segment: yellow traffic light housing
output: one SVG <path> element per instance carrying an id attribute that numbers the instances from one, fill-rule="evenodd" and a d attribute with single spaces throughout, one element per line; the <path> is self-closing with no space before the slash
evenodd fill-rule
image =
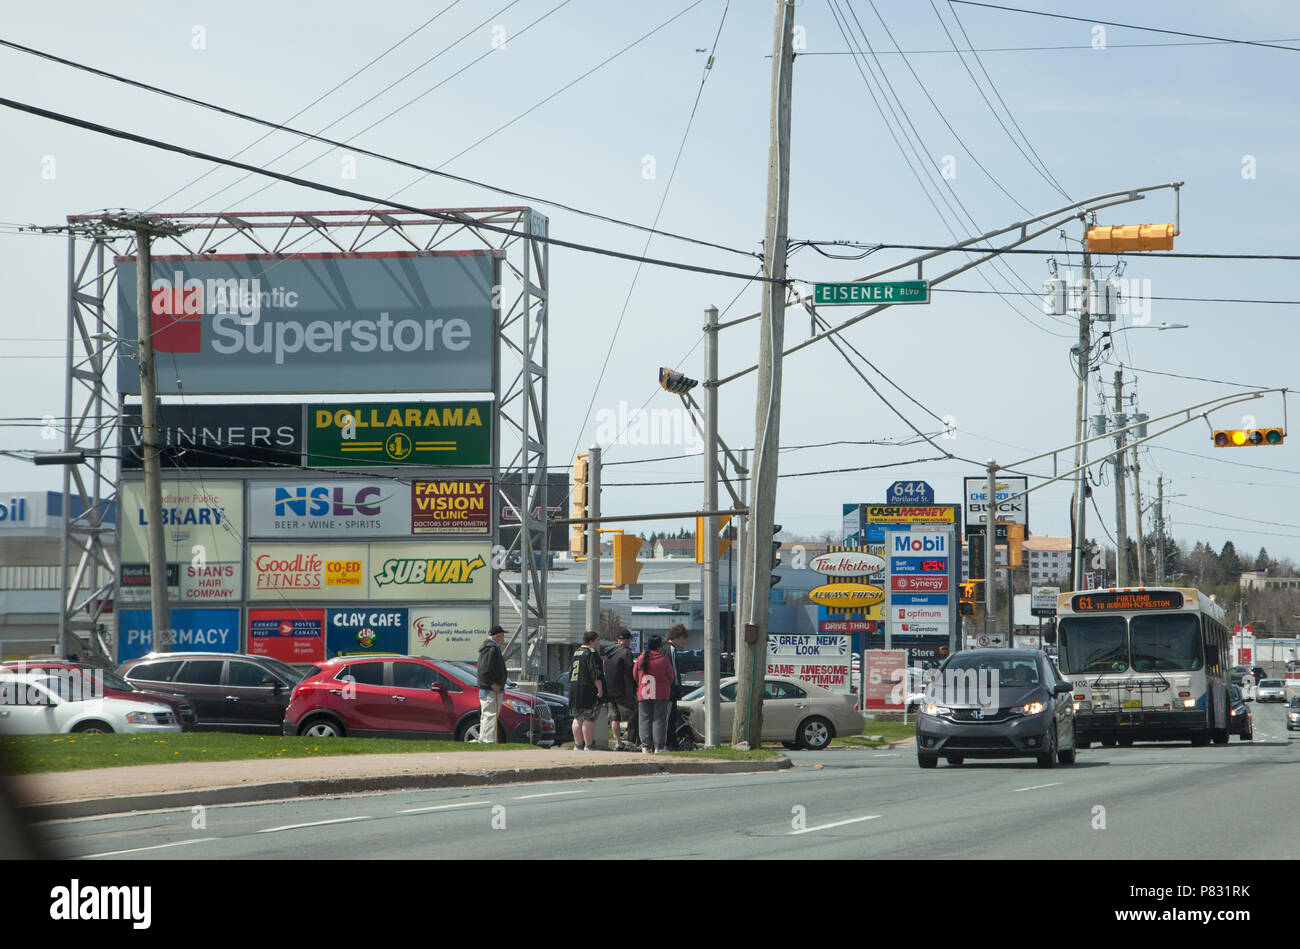
<path id="1" fill-rule="evenodd" d="M 636 559 L 643 542 L 640 537 L 623 533 L 615 533 L 613 540 L 613 581 L 616 586 L 636 583 L 642 566 Z"/>
<path id="2" fill-rule="evenodd" d="M 703 517 L 697 517 L 695 531 L 695 563 L 700 564 L 705 563 L 707 551 L 705 535 L 708 529 L 708 519 Z M 719 516 L 717 520 L 720 534 L 717 540 L 719 560 L 731 546 L 732 541 L 724 536 L 728 525 L 731 520 L 731 515 Z"/>
<path id="3" fill-rule="evenodd" d="M 1118 253 L 1172 250 L 1174 239 L 1178 232 L 1175 224 L 1171 223 L 1116 226 L 1094 226 L 1089 228 L 1086 236 L 1089 250 L 1096 253 Z"/>
<path id="4" fill-rule="evenodd" d="M 1284 430 L 1278 426 L 1259 429 L 1217 430 L 1213 431 L 1213 442 L 1216 447 L 1240 447 L 1275 446 L 1283 443 L 1285 435 Z"/>
<path id="5" fill-rule="evenodd" d="M 1025 532 L 1025 526 L 1017 523 L 1007 523 L 1008 554 L 1008 566 L 1012 568 L 1022 566 L 1022 548 Z"/>
<path id="6" fill-rule="evenodd" d="M 587 457 L 584 453 L 575 460 L 572 473 L 573 483 L 570 513 L 571 518 L 585 518 L 587 514 L 588 488 L 588 464 Z M 576 559 L 586 556 L 586 524 L 575 524 L 571 526 L 570 553 Z"/>
<path id="7" fill-rule="evenodd" d="M 979 585 L 984 581 L 980 580 L 973 580 L 960 583 L 959 610 L 960 615 L 974 617 L 978 614 L 979 592 Z"/>

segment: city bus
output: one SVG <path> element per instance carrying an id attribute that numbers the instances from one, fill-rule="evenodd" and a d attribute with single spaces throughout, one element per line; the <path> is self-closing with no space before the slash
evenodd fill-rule
<path id="1" fill-rule="evenodd" d="M 1058 668 L 1074 684 L 1075 724 L 1078 747 L 1087 748 L 1091 742 L 1126 745 L 1136 740 L 1189 740 L 1194 745 L 1228 742 L 1230 706 L 1229 678 L 1231 633 L 1224 624 L 1224 609 L 1195 588 L 1116 588 L 1059 594 L 1057 612 Z"/>

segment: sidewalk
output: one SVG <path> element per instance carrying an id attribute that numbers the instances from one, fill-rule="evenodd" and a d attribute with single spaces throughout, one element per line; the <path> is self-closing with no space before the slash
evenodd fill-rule
<path id="1" fill-rule="evenodd" d="M 378 791 L 392 791 L 670 773 L 737 773 L 770 772 L 792 767 L 788 758 L 762 761 L 734 761 L 614 752 L 559 750 L 514 750 L 416 754 L 366 754 L 309 759 L 203 762 L 135 766 L 17 776 L 9 780 L 29 820 L 40 821 L 202 805 L 207 806 Z"/>

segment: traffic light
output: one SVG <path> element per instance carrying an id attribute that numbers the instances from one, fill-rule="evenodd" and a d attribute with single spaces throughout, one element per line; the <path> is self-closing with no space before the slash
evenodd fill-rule
<path id="1" fill-rule="evenodd" d="M 1176 229 L 1173 223 L 1117 226 L 1095 226 L 1088 229 L 1087 242 L 1090 251 L 1101 253 L 1119 253 L 1143 251 L 1172 250 Z"/>
<path id="2" fill-rule="evenodd" d="M 587 517 L 588 483 L 588 463 L 586 455 L 579 455 L 574 464 L 572 476 L 573 482 L 571 509 L 571 518 L 583 518 Z M 573 524 L 571 526 L 570 551 L 573 558 L 577 559 L 586 556 L 586 524 Z"/>
<path id="3" fill-rule="evenodd" d="M 613 581 L 616 586 L 636 583 L 642 567 L 637 558 L 642 542 L 640 537 L 623 533 L 616 533 L 613 539 Z"/>
<path id="4" fill-rule="evenodd" d="M 1282 444 L 1284 440 L 1284 431 L 1278 427 L 1259 429 L 1219 430 L 1213 431 L 1213 439 L 1215 447 L 1250 447 L 1264 445 L 1272 446 Z"/>
<path id="5" fill-rule="evenodd" d="M 782 543 L 774 538 L 772 541 L 772 567 L 773 571 L 781 565 L 780 552 Z M 771 587 L 774 587 L 781 582 L 781 577 L 774 572 L 770 575 Z M 778 524 L 773 524 L 773 535 L 778 534 L 782 531 L 782 526 Z"/>
<path id="6" fill-rule="evenodd" d="M 1007 526 L 1008 548 L 1008 565 L 1012 568 L 1022 566 L 1022 545 L 1025 533 L 1025 525 L 1010 522 Z"/>
<path id="7" fill-rule="evenodd" d="M 685 394 L 697 385 L 699 381 L 688 378 L 684 374 L 661 367 L 659 373 L 659 384 L 667 391 L 679 394 Z"/>
<path id="8" fill-rule="evenodd" d="M 960 583 L 959 610 L 960 615 L 976 617 L 979 611 L 978 606 L 980 602 L 980 585 L 983 580 L 974 580 Z"/>
<path id="9" fill-rule="evenodd" d="M 705 563 L 707 551 L 705 534 L 708 530 L 708 518 L 697 516 L 695 532 L 695 562 L 699 564 Z M 730 533 L 726 527 L 731 520 L 731 515 L 718 517 L 719 534 L 717 540 L 717 550 L 719 560 L 731 546 Z"/>

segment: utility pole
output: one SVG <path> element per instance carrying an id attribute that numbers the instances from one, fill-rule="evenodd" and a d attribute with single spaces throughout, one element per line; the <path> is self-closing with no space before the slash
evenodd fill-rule
<path id="1" fill-rule="evenodd" d="M 1076 469 L 1074 501 L 1075 510 L 1074 569 L 1072 584 L 1075 591 L 1082 589 L 1083 563 L 1086 546 L 1086 500 L 1087 486 L 1085 469 L 1087 454 L 1086 437 L 1086 394 L 1091 342 L 1090 337 L 1089 288 L 1091 280 L 1091 257 L 1086 238 L 1086 221 L 1083 254 L 1083 292 L 1081 300 L 1077 363 L 1078 384 L 1075 422 L 1076 444 L 1074 464 Z"/>
<path id="2" fill-rule="evenodd" d="M 1158 475 L 1157 484 L 1157 498 L 1155 510 L 1155 516 L 1157 528 L 1157 581 L 1159 585 L 1164 585 L 1166 577 L 1166 559 L 1164 533 L 1163 504 L 1163 477 Z"/>
<path id="3" fill-rule="evenodd" d="M 749 518 L 747 514 L 738 516 L 735 520 L 738 525 L 736 531 L 735 556 L 742 570 L 737 583 L 732 624 L 732 640 L 733 674 L 736 674 L 736 662 L 739 650 L 739 643 L 742 635 L 741 618 L 745 616 L 747 598 L 745 594 L 746 588 L 744 574 L 744 565 L 748 542 Z M 750 470 L 749 449 L 740 449 L 738 453 L 741 469 L 737 474 L 737 488 L 742 506 L 748 508 L 749 490 L 748 485 Z"/>
<path id="4" fill-rule="evenodd" d="M 601 574 L 600 567 L 600 524 L 596 519 L 587 524 L 587 576 L 586 631 L 601 632 L 600 597 Z M 600 518 L 601 448 L 593 444 L 588 451 L 588 488 L 587 517 Z"/>
<path id="5" fill-rule="evenodd" d="M 794 0 L 776 0 L 771 82 L 770 129 L 765 237 L 765 271 L 769 280 L 762 295 L 756 404 L 754 483 L 750 542 L 745 552 L 744 581 L 748 589 L 744 633 L 737 637 L 737 668 L 738 684 L 732 746 L 744 750 L 758 747 L 761 742 L 770 581 L 778 467 L 782 359 L 784 347 L 787 236 L 793 52 Z"/>
<path id="6" fill-rule="evenodd" d="M 719 613 L 718 517 L 707 516 L 705 523 L 703 582 L 704 612 L 705 748 L 714 748 L 718 746 L 719 723 L 719 652 L 718 635 Z M 704 392 L 705 412 L 705 494 L 703 511 L 712 512 L 718 510 L 718 388 L 716 383 L 718 371 L 718 309 L 711 306 L 705 310 L 706 317 L 705 332 L 706 336 Z"/>
<path id="7" fill-rule="evenodd" d="M 994 610 L 996 599 L 995 579 L 996 521 L 997 506 L 996 495 L 996 478 L 997 464 L 991 458 L 987 466 L 988 473 L 984 537 L 985 551 L 985 634 L 991 642 L 994 628 Z"/>
<path id="8" fill-rule="evenodd" d="M 105 221 L 135 231 L 137 250 L 136 296 L 137 348 L 141 391 L 142 457 L 147 525 L 146 533 L 150 575 L 153 652 L 171 652 L 172 637 L 169 615 L 166 558 L 164 543 L 158 429 L 158 406 L 152 313 L 151 274 L 151 241 L 154 236 L 179 236 L 180 228 L 164 220 L 139 214 L 124 214 Z M 172 312 L 179 309 L 180 292 L 178 288 L 168 303 Z"/>
<path id="9" fill-rule="evenodd" d="M 1125 434 L 1123 430 L 1127 421 L 1123 414 L 1122 393 L 1122 370 L 1116 370 L 1114 378 L 1114 384 L 1116 439 L 1117 452 L 1114 457 L 1115 471 L 1117 545 L 1117 586 L 1128 587 L 1128 547 L 1126 517 L 1126 493 L 1124 485 L 1125 473 L 1124 459 L 1125 455 Z"/>
<path id="10" fill-rule="evenodd" d="M 1143 512 L 1141 499 L 1140 478 L 1140 469 L 1137 446 L 1133 447 L 1133 479 L 1135 498 L 1136 524 L 1137 558 L 1137 582 L 1139 586 L 1145 585 L 1145 549 L 1143 529 Z"/>

